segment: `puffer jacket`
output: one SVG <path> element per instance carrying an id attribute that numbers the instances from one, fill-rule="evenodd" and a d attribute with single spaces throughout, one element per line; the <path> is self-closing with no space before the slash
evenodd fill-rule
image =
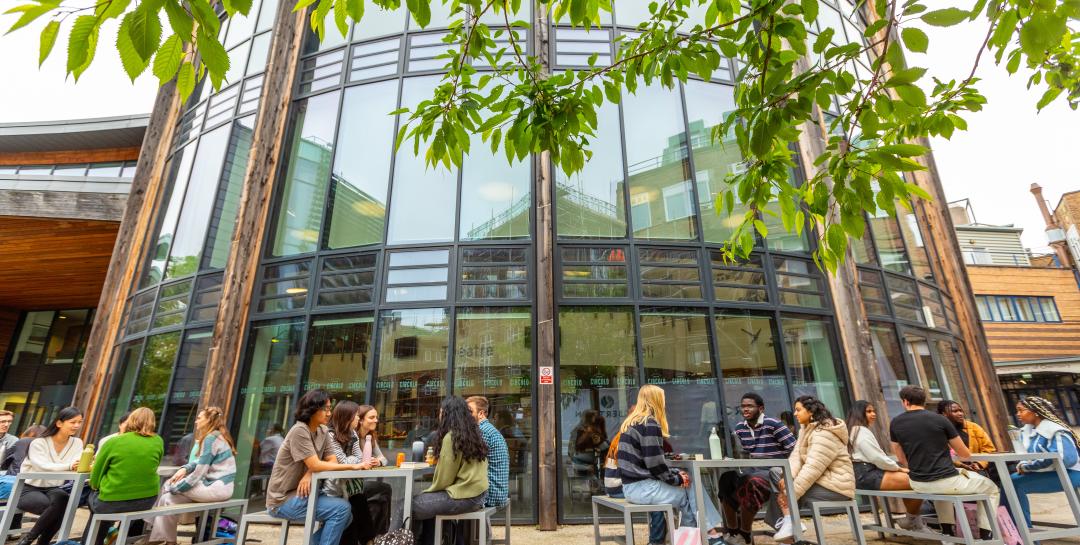
<path id="1" fill-rule="evenodd" d="M 836 419 L 831 425 L 820 425 L 813 423 L 803 427 L 798 437 L 796 445 L 789 458 L 792 469 L 796 497 L 801 498 L 812 485 L 816 484 L 850 498 L 854 498 L 855 482 L 854 470 L 848 449 L 848 432 L 845 422 Z"/>

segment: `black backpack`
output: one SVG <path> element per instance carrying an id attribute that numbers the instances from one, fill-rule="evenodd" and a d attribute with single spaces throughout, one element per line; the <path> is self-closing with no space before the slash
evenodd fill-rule
<path id="1" fill-rule="evenodd" d="M 372 545 L 415 545 L 416 541 L 413 533 L 409 528 L 409 522 L 407 518 L 403 523 L 402 528 L 397 529 L 378 536 L 373 539 Z"/>

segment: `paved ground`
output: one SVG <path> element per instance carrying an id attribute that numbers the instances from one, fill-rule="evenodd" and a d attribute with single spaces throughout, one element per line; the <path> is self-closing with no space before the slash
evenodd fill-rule
<path id="1" fill-rule="evenodd" d="M 540 531 L 531 526 L 514 526 L 512 533 L 512 545 L 593 545 L 592 525 L 565 525 L 554 531 Z M 1072 523 L 1072 517 L 1062 494 L 1033 496 L 1032 508 L 1036 520 L 1064 523 Z M 851 529 L 845 516 L 826 517 L 826 533 L 828 545 L 855 545 Z M 249 532 L 249 544 L 260 542 L 267 545 L 278 545 L 278 531 L 276 527 L 256 525 Z M 603 543 L 623 542 L 623 525 L 602 525 L 601 532 Z M 930 542 L 901 537 L 894 537 L 887 541 L 878 539 L 874 534 L 867 536 L 869 544 L 899 543 L 912 545 Z M 635 544 L 647 545 L 647 526 L 643 523 L 635 525 Z M 1040 545 L 1053 545 L 1080 544 L 1080 538 L 1063 540 L 1042 541 Z M 294 528 L 290 532 L 288 541 L 290 545 L 300 543 L 300 529 Z M 85 523 L 85 510 L 81 510 L 74 528 L 80 531 Z M 755 537 L 755 543 L 766 545 L 773 543 L 769 537 Z M 503 530 L 497 524 L 494 530 L 496 540 L 503 538 Z M 866 512 L 861 516 L 865 524 L 872 521 L 872 516 Z M 811 533 L 810 540 L 820 543 Z M 183 536 L 180 543 L 188 543 Z"/>

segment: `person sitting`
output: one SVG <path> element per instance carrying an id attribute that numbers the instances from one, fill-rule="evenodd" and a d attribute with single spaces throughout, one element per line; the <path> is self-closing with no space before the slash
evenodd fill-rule
<path id="1" fill-rule="evenodd" d="M 262 473 L 267 474 L 271 473 L 273 464 L 276 458 L 277 452 L 284 440 L 283 433 L 284 433 L 281 424 L 273 423 L 268 430 L 268 435 L 261 441 L 257 445 L 259 467 Z"/>
<path id="2" fill-rule="evenodd" d="M 359 405 L 349 400 L 338 402 L 332 414 L 328 432 L 329 445 L 331 454 L 326 460 L 344 464 L 359 464 L 366 470 L 378 464 L 370 457 L 365 461 L 359 438 L 356 431 L 359 424 Z M 359 479 L 328 479 L 323 486 L 323 493 L 329 496 L 340 497 L 350 501 L 352 520 L 341 536 L 340 545 L 360 545 L 365 544 L 377 535 L 373 530 L 367 499 L 363 493 L 363 481 Z"/>
<path id="3" fill-rule="evenodd" d="M 372 532 L 376 535 L 381 535 L 389 531 L 391 512 L 392 486 L 385 482 L 368 480 L 364 482 L 362 494 L 366 498 L 370 515 Z M 376 432 L 379 422 L 378 411 L 371 405 L 361 405 L 357 412 L 359 419 L 357 434 L 361 445 L 362 463 L 369 463 L 374 467 L 384 466 L 388 465 L 388 461 L 380 449 Z"/>
<path id="4" fill-rule="evenodd" d="M 477 421 L 481 435 L 488 449 L 488 476 L 489 486 L 485 503 L 485 507 L 502 507 L 509 501 L 508 484 L 510 459 L 506 441 L 499 431 L 488 418 L 490 405 L 488 399 L 482 396 L 469 396 L 466 401 L 473 416 Z"/>
<path id="5" fill-rule="evenodd" d="M 833 417 L 822 401 L 812 396 L 805 395 L 798 398 L 794 405 L 794 416 L 801 427 L 795 447 L 789 457 L 795 497 L 799 507 L 807 507 L 815 501 L 846 501 L 854 498 L 855 484 L 855 474 L 848 448 L 849 439 L 846 423 Z M 793 521 L 784 491 L 784 480 L 777 483 L 780 494 L 779 502 L 784 515 L 773 539 L 778 542 L 789 542 L 793 536 Z"/>
<path id="6" fill-rule="evenodd" d="M 194 432 L 196 460 L 181 467 L 165 484 L 155 507 L 190 503 L 220 502 L 230 499 L 233 495 L 236 470 L 235 444 L 226 427 L 223 411 L 217 407 L 207 407 L 197 413 Z M 179 515 L 160 516 L 154 520 L 149 540 L 153 543 L 176 545 Z"/>
<path id="7" fill-rule="evenodd" d="M 1021 430 L 1021 439 L 1027 453 L 1059 453 L 1072 487 L 1080 487 L 1080 438 L 1072 429 L 1055 411 L 1052 404 L 1042 397 L 1028 396 L 1017 403 L 1016 414 L 1019 421 L 1025 425 Z M 1020 462 L 1011 477 L 1024 517 L 1024 521 L 1028 528 L 1032 527 L 1029 494 L 1063 492 L 1062 484 L 1054 469 L 1052 460 L 1047 458 Z"/>
<path id="8" fill-rule="evenodd" d="M 990 479 L 964 468 L 955 467 L 950 456 L 950 448 L 961 460 L 971 456 L 967 446 L 960 437 L 955 425 L 940 414 L 925 410 L 926 392 L 920 386 L 908 385 L 900 390 L 900 397 L 906 412 L 895 417 L 890 427 L 891 447 L 899 462 L 909 468 L 909 477 L 912 490 L 922 494 L 964 495 L 971 494 L 987 494 L 996 505 L 999 498 L 999 489 Z M 947 501 L 935 502 L 935 508 L 944 533 L 952 535 L 955 527 L 955 513 L 953 504 Z M 980 528 L 980 538 L 987 539 L 991 534 L 989 521 L 983 509 L 978 509 L 978 524 Z"/>
<path id="9" fill-rule="evenodd" d="M 329 420 L 332 409 L 330 396 L 325 390 L 316 389 L 305 393 L 298 402 L 294 415 L 296 422 L 288 432 L 277 453 L 267 488 L 266 501 L 267 511 L 272 517 L 296 521 L 305 521 L 309 501 L 315 501 L 315 519 L 323 524 L 312 535 L 312 543 L 320 545 L 338 545 L 344 531 L 351 522 L 351 506 L 347 500 L 311 490 L 311 477 L 313 472 L 339 470 L 363 470 L 362 464 L 343 464 L 327 461 L 327 457 L 332 455 L 326 424 Z M 309 494 L 314 494 L 315 498 L 309 499 Z"/>
<path id="10" fill-rule="evenodd" d="M 30 443 L 26 457 L 21 464 L 19 472 L 67 472 L 76 470 L 83 446 L 81 439 L 76 436 L 83 423 L 83 413 L 75 407 L 66 407 L 60 411 L 43 434 Z M 29 545 L 36 540 L 39 545 L 48 545 L 61 526 L 72 487 L 63 480 L 50 480 L 28 479 L 24 483 L 18 502 L 20 510 L 38 515 L 38 519 L 30 530 L 19 539 L 17 545 Z"/>
<path id="11" fill-rule="evenodd" d="M 630 503 L 643 504 L 670 504 L 682 514 L 681 525 L 686 526 L 704 525 L 710 539 L 720 539 L 722 535 L 719 528 L 722 524 L 720 515 L 710 498 L 706 500 L 704 518 L 700 518 L 694 498 L 693 484 L 687 473 L 668 467 L 664 458 L 663 441 L 669 435 L 664 390 L 655 385 L 645 385 L 639 389 L 636 403 L 620 427 L 620 440 L 617 454 L 619 477 L 622 483 L 624 496 Z"/>
<path id="12" fill-rule="evenodd" d="M 625 499 L 621 479 L 619 475 L 617 453 L 621 435 L 621 431 L 611 439 L 609 449 L 605 458 L 605 467 L 604 484 L 607 495 L 612 498 Z M 667 526 L 663 512 L 649 512 L 649 545 L 663 545 L 667 540 Z"/>
<path id="13" fill-rule="evenodd" d="M 568 451 L 570 466 L 575 476 L 585 478 L 590 491 L 595 491 L 599 489 L 599 466 L 600 458 L 609 446 L 605 422 L 597 410 L 589 409 L 581 412 L 580 421 L 570 432 Z"/>
<path id="14" fill-rule="evenodd" d="M 854 467 L 857 489 L 887 491 L 911 490 L 908 469 L 901 466 L 884 452 L 873 432 L 872 428 L 878 418 L 874 405 L 864 400 L 857 400 L 853 404 L 846 421 L 850 433 L 849 447 Z M 928 531 L 921 514 L 922 500 L 914 499 L 904 499 L 906 516 L 897 523 L 902 529 L 914 531 Z"/>
<path id="15" fill-rule="evenodd" d="M 164 452 L 164 445 L 161 437 L 156 434 L 157 424 L 153 411 L 146 407 L 139 407 L 131 412 L 123 433 L 108 441 L 95 458 L 89 480 L 90 496 L 88 503 L 91 513 L 118 513 L 151 509 L 157 501 L 160 480 L 157 471 Z M 106 540 L 106 533 L 112 522 L 101 522 L 93 544 L 85 543 L 91 529 L 92 516 L 88 519 L 84 532 L 84 545 L 102 545 Z M 141 524 L 137 528 L 141 532 Z"/>
<path id="16" fill-rule="evenodd" d="M 18 441 L 19 437 L 9 432 L 10 428 L 14 421 L 14 413 L 6 410 L 0 410 L 0 461 L 6 457 L 6 451 L 10 449 Z"/>
<path id="17" fill-rule="evenodd" d="M 45 432 L 46 428 L 39 425 L 33 425 L 26 429 L 17 441 L 8 449 L 4 451 L 3 459 L 0 459 L 0 500 L 7 499 L 11 492 L 22 464 L 28 454 L 30 444 L 34 439 L 39 437 Z"/>
<path id="18" fill-rule="evenodd" d="M 946 399 L 939 402 L 937 406 L 937 412 L 947 418 L 956 428 L 959 435 L 972 454 L 992 454 L 998 451 L 986 431 L 976 423 L 966 419 L 963 408 L 958 402 Z M 986 474 L 989 462 L 967 462 L 956 460 L 953 465 Z"/>
<path id="19" fill-rule="evenodd" d="M 100 452 L 106 443 L 112 439 L 126 432 L 125 425 L 132 411 L 125 411 L 120 417 L 117 426 L 118 431 L 100 438 L 97 445 L 97 452 Z"/>
<path id="20" fill-rule="evenodd" d="M 725 528 L 725 541 L 732 545 L 743 545 L 752 543 L 751 529 L 761 503 L 766 505 L 765 522 L 773 528 L 783 515 L 776 500 L 776 489 L 773 484 L 773 472 L 767 469 L 748 469 L 741 472 L 728 472 L 721 475 L 719 496 L 724 510 L 725 520 L 734 527 Z M 783 422 L 765 415 L 765 404 L 763 398 L 755 392 L 746 392 L 740 400 L 740 410 L 744 420 L 736 425 L 733 431 L 744 454 L 751 458 L 779 459 L 788 457 L 796 442 L 795 436 Z"/>
<path id="21" fill-rule="evenodd" d="M 412 499 L 412 516 L 414 520 L 414 531 L 418 531 L 421 545 L 431 545 L 434 541 L 434 518 L 438 515 L 453 515 L 476 511 L 484 507 L 489 486 L 488 475 L 488 450 L 466 402 L 458 396 L 449 396 L 441 403 L 435 445 L 436 465 L 432 485 L 423 492 Z"/>

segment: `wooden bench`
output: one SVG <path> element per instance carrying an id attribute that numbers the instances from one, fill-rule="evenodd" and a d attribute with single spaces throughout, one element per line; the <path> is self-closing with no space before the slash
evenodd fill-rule
<path id="1" fill-rule="evenodd" d="M 137 520 L 143 520 L 165 515 L 175 515 L 187 513 L 203 513 L 205 516 L 199 518 L 199 525 L 194 539 L 201 539 L 208 524 L 213 529 L 222 510 L 238 508 L 242 511 L 246 509 L 247 499 L 238 499 L 218 502 L 195 503 L 181 504 L 153 508 L 149 510 L 118 513 L 98 513 L 93 515 L 89 533 L 83 541 L 85 543 L 94 543 L 101 522 L 118 522 L 117 543 L 126 543 L 131 522 Z M 221 538 L 217 539 L 212 537 L 209 541 L 199 542 L 205 545 L 225 543 L 233 540 Z"/>
<path id="2" fill-rule="evenodd" d="M 911 491 L 893 491 L 855 490 L 856 495 L 868 498 L 871 503 L 870 507 L 875 519 L 875 524 L 863 525 L 863 530 L 876 532 L 884 539 L 885 534 L 900 535 L 948 543 L 962 543 L 966 545 L 1004 545 L 1002 533 L 997 521 L 997 506 L 987 494 L 955 495 L 928 494 Z M 895 527 L 891 510 L 887 499 L 916 499 L 933 502 L 938 501 L 949 502 L 955 512 L 964 513 L 963 502 L 975 502 L 984 510 L 991 525 L 992 539 L 982 540 L 972 535 L 973 530 L 968 524 L 958 521 L 956 527 L 961 529 L 962 537 L 956 537 L 934 532 L 920 532 Z M 886 526 L 882 526 L 881 516 L 878 510 L 879 503 L 885 512 Z"/>
<path id="3" fill-rule="evenodd" d="M 663 512 L 667 523 L 669 539 L 673 539 L 675 534 L 674 512 L 671 504 L 637 504 L 631 503 L 624 499 L 607 496 L 592 496 L 592 520 L 593 524 L 595 545 L 600 545 L 601 540 L 599 522 L 599 514 L 598 507 L 605 507 L 623 513 L 625 534 L 627 545 L 634 545 L 632 518 L 633 513 L 642 513 Z"/>
<path id="4" fill-rule="evenodd" d="M 244 545 L 249 524 L 271 524 L 280 526 L 279 539 L 278 541 L 279 545 L 287 545 L 289 527 L 291 522 L 290 520 L 272 516 L 266 511 L 247 513 L 242 516 L 239 525 L 235 543 L 238 545 Z"/>

